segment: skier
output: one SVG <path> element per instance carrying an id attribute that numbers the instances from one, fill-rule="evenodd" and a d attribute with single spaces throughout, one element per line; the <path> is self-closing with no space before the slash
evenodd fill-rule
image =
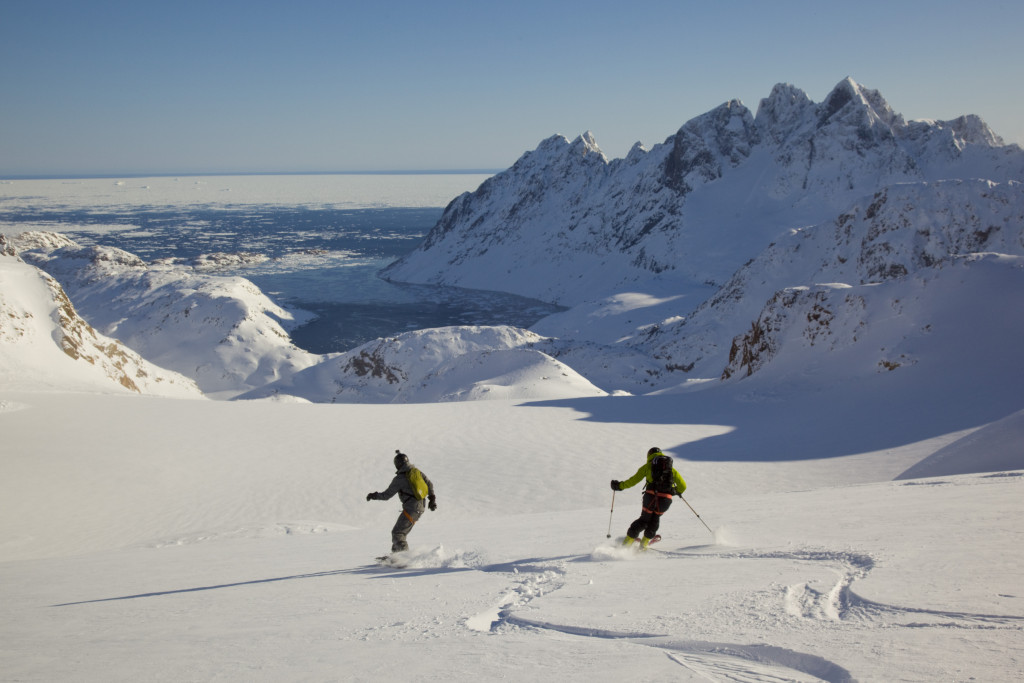
<path id="1" fill-rule="evenodd" d="M 637 540 L 642 531 L 644 535 L 640 548 L 646 550 L 660 526 L 660 518 L 670 507 L 674 495 L 681 495 L 686 489 L 686 483 L 672 465 L 672 459 L 656 447 L 651 447 L 647 454 L 647 462 L 639 468 L 633 476 L 624 481 L 611 480 L 611 487 L 613 491 L 625 490 L 646 479 L 642 502 L 642 514 L 629 526 L 623 545 L 630 546 Z"/>
<path id="2" fill-rule="evenodd" d="M 426 500 L 430 510 L 434 512 L 437 508 L 433 484 L 426 476 L 411 464 L 407 455 L 397 450 L 394 459 L 396 473 L 389 487 L 384 492 L 372 492 L 366 495 L 366 500 L 389 500 L 397 493 L 402 503 L 402 511 L 392 530 L 392 553 L 409 550 L 406 537 L 423 514 Z"/>

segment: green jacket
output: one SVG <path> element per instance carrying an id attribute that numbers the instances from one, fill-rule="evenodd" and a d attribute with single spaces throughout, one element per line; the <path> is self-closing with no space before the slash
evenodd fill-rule
<path id="1" fill-rule="evenodd" d="M 641 466 L 633 476 L 626 480 L 619 483 L 619 490 L 628 489 L 645 479 L 648 484 L 651 483 L 651 461 L 656 457 L 664 454 L 660 452 L 656 452 L 649 455 L 645 464 Z M 686 489 L 686 483 L 674 466 L 672 471 L 674 494 L 682 494 Z"/>

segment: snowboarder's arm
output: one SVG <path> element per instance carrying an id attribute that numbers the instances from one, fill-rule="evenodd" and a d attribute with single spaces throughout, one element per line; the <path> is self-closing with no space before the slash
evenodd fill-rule
<path id="1" fill-rule="evenodd" d="M 627 489 L 646 479 L 650 469 L 649 464 L 643 464 L 633 476 L 626 480 L 621 482 L 619 486 L 620 490 Z"/>
<path id="2" fill-rule="evenodd" d="M 421 474 L 428 488 L 428 494 L 427 498 L 428 502 L 428 508 L 432 511 L 436 511 L 437 507 L 435 492 L 431 481 L 421 470 Z"/>
<path id="3" fill-rule="evenodd" d="M 404 476 L 400 474 L 394 477 L 389 487 L 385 491 L 378 493 L 377 500 L 388 500 L 398 493 L 401 489 L 403 484 L 408 479 Z"/>

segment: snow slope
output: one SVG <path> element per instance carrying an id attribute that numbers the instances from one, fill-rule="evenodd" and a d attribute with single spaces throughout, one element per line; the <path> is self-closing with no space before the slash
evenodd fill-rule
<path id="1" fill-rule="evenodd" d="M 0 391 L 0 426 L 6 443 L 0 469 L 0 679 L 21 681 L 394 680 L 415 674 L 425 680 L 670 678 L 674 680 L 817 681 L 1015 680 L 1022 673 L 1024 610 L 1020 589 L 1023 464 L 1018 451 L 1011 471 L 892 482 L 893 477 L 954 443 L 972 452 L 964 432 L 936 434 L 921 441 L 891 440 L 875 451 L 860 451 L 855 429 L 830 433 L 836 411 L 852 428 L 866 421 L 842 403 L 846 389 L 824 388 L 784 425 L 807 459 L 689 459 L 695 447 L 758 431 L 757 424 L 704 421 L 701 395 L 588 399 L 621 402 L 615 422 L 570 405 L 492 401 L 384 406 L 188 401 L 122 396 Z M 613 542 L 640 509 L 636 489 L 610 496 L 607 480 L 631 474 L 651 444 L 668 450 L 689 484 L 686 498 L 713 533 L 678 499 L 663 519 L 659 548 L 641 556 L 619 550 Z M 409 537 L 414 549 L 407 570 L 378 568 L 371 558 L 387 550 L 398 503 L 366 502 L 364 493 L 387 486 L 394 448 L 401 448 L 435 481 L 440 509 L 426 514 Z M 815 449 L 826 437 L 843 456 Z"/>

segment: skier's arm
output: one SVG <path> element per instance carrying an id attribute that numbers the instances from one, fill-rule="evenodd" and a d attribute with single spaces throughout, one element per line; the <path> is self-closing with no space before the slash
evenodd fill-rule
<path id="1" fill-rule="evenodd" d="M 686 483 L 679 473 L 673 467 L 673 477 L 675 489 L 675 493 L 678 495 L 682 495 L 682 494 L 686 489 Z"/>
<path id="2" fill-rule="evenodd" d="M 622 490 L 630 488 L 646 478 L 650 468 L 649 464 L 645 464 L 640 467 L 634 475 L 628 479 L 619 483 L 619 489 Z"/>

